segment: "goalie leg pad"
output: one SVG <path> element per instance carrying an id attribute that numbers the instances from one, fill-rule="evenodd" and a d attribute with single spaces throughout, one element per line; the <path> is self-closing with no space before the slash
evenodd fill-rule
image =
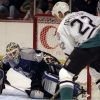
<path id="1" fill-rule="evenodd" d="M 45 91 L 51 94 L 52 95 L 57 91 L 58 87 L 58 81 L 59 83 L 58 79 L 59 80 L 57 76 L 50 73 L 48 73 L 45 71 L 43 76 L 42 79 L 42 85 Z"/>

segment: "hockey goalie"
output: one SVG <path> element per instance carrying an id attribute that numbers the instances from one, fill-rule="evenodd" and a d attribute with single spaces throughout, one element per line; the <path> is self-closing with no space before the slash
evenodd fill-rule
<path id="1" fill-rule="evenodd" d="M 52 55 L 45 52 L 39 50 L 35 50 L 32 48 L 19 48 L 21 47 L 17 44 L 13 42 L 11 42 L 7 45 L 6 49 L 6 53 L 4 57 L 2 59 L 0 63 L 0 94 L 2 94 L 2 90 L 4 89 L 5 82 L 7 82 L 10 84 L 8 79 L 8 82 L 7 80 L 7 76 L 6 75 L 9 69 L 11 68 L 16 71 L 25 76 L 31 79 L 31 86 L 30 90 L 26 90 L 26 92 L 30 98 L 46 98 L 50 99 L 57 91 L 59 88 L 59 79 L 58 75 L 59 71 L 62 67 L 62 64 L 54 57 Z M 80 85 L 75 83 L 75 91 L 73 95 L 74 97 L 78 97 L 76 96 L 80 95 L 78 94 L 83 92 L 83 90 L 84 89 L 80 88 Z M 59 93 L 56 97 L 56 98 L 60 98 L 60 97 Z"/>

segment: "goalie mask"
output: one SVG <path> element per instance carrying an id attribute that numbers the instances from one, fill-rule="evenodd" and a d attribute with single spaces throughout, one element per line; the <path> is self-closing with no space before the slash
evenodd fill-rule
<path id="1" fill-rule="evenodd" d="M 60 2 L 62 1 L 58 2 L 54 5 L 54 6 L 52 10 L 52 15 L 55 16 L 55 15 L 61 20 L 64 18 L 60 18 L 59 16 L 59 12 L 61 12 L 63 15 L 64 17 L 64 13 L 68 11 L 69 11 L 69 5 L 65 2 Z"/>
<path id="2" fill-rule="evenodd" d="M 12 59 L 17 65 L 19 63 L 20 53 L 20 49 L 19 45 L 13 42 L 11 42 L 7 45 L 6 50 L 6 52 L 9 58 Z"/>

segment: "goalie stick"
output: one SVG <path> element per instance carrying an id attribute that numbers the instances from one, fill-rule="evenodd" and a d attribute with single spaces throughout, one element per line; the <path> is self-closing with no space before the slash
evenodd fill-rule
<path id="1" fill-rule="evenodd" d="M 50 99 L 50 100 L 54 100 L 57 95 L 59 94 L 60 90 L 59 88 L 58 90 Z"/>
<path id="2" fill-rule="evenodd" d="M 4 83 L 7 85 L 18 90 L 27 94 L 28 95 L 26 91 L 27 90 L 22 90 L 16 87 L 9 84 Z M 54 100 L 57 95 L 59 94 L 60 90 L 59 88 L 58 90 L 50 99 L 50 100 Z"/>
<path id="3" fill-rule="evenodd" d="M 5 83 L 7 85 L 18 90 L 27 94 L 25 90 L 22 90 L 16 87 L 9 84 Z"/>
<path id="4" fill-rule="evenodd" d="M 28 89 L 22 90 L 16 87 L 9 84 L 8 84 L 4 83 L 9 86 L 22 92 L 26 94 L 27 94 L 28 97 L 26 98 L 30 98 L 35 99 L 34 97 L 30 97 L 30 89 Z M 44 99 L 45 99 L 45 98 L 44 97 Z"/>

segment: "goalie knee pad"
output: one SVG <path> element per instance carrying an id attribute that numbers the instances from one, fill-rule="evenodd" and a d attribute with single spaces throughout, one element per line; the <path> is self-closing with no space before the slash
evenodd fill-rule
<path id="1" fill-rule="evenodd" d="M 52 95 L 58 90 L 59 86 L 58 87 L 59 80 L 57 76 L 53 74 L 49 73 L 48 74 L 45 70 L 43 77 L 42 78 L 42 85 L 45 91 Z"/>

